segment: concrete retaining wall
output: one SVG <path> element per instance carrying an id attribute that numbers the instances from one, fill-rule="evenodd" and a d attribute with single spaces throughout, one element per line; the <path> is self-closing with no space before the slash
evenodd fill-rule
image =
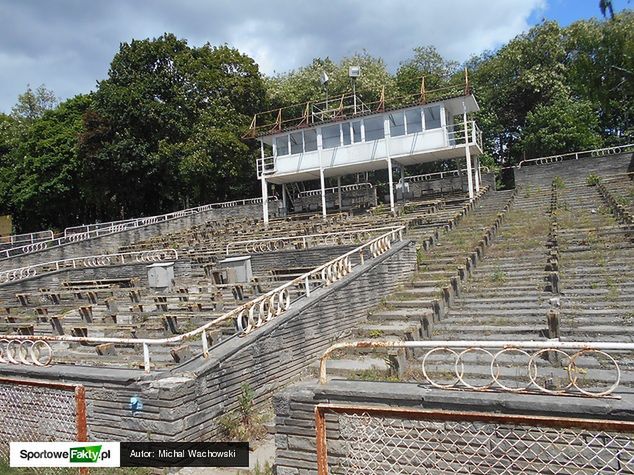
<path id="1" fill-rule="evenodd" d="M 218 434 L 217 420 L 220 415 L 237 407 L 237 399 L 243 384 L 247 383 L 256 391 L 256 400 L 261 403 L 302 372 L 340 335 L 365 318 L 367 311 L 413 274 L 416 266 L 415 244 L 409 240 L 394 245 L 390 251 L 355 268 L 350 275 L 329 287 L 313 290 L 310 298 L 297 301 L 288 312 L 243 338 L 234 337 L 212 348 L 207 359 L 198 358 L 168 372 L 147 375 L 135 370 L 62 366 L 31 368 L 2 365 L 0 369 L 2 375 L 81 383 L 87 387 L 89 435 L 92 440 L 208 440 Z M 129 402 L 132 397 L 141 398 L 144 410 L 133 412 Z"/>
<path id="2" fill-rule="evenodd" d="M 412 182 L 408 185 L 413 198 L 420 198 L 430 194 L 456 192 L 468 192 L 468 182 L 467 175 L 465 173 L 460 177 L 457 176 L 427 181 Z M 482 181 L 482 186 L 490 185 L 495 191 L 495 175 L 492 173 L 481 173 Z"/>
<path id="3" fill-rule="evenodd" d="M 569 160 L 550 164 L 525 166 L 514 169 L 515 181 L 515 186 L 528 185 L 546 187 L 550 187 L 554 178 L 558 176 L 565 181 L 579 181 L 583 182 L 589 174 L 593 173 L 602 176 L 631 172 L 634 171 L 634 153 L 625 153 L 617 155 L 613 155 L 602 157 L 596 157 L 582 158 L 578 160 Z"/>
<path id="4" fill-rule="evenodd" d="M 361 188 L 357 190 L 342 191 L 342 209 L 361 208 L 376 206 L 377 200 L 376 188 Z M 305 211 L 321 211 L 322 206 L 321 199 L 321 194 L 311 196 L 299 197 L 294 198 L 293 203 L 296 212 Z M 326 205 L 327 209 L 333 209 L 338 207 L 338 194 L 335 192 L 326 192 Z"/>

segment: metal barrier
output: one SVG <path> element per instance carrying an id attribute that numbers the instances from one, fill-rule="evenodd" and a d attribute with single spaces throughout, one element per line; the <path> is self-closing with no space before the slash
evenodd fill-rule
<path id="1" fill-rule="evenodd" d="M 0 237 L 0 245 L 11 245 L 25 243 L 31 244 L 42 241 L 54 239 L 54 234 L 50 229 L 45 231 L 14 235 Z"/>
<path id="2" fill-rule="evenodd" d="M 241 249 L 246 253 L 269 252 L 291 248 L 292 249 L 306 249 L 311 247 L 353 244 L 369 240 L 372 235 L 381 232 L 398 229 L 395 225 L 387 227 L 382 227 L 316 234 L 289 236 L 283 236 L 279 237 L 237 241 L 228 243 L 226 247 L 226 254 L 229 255 L 231 247 Z"/>
<path id="3" fill-rule="evenodd" d="M 85 390 L 83 386 L 40 381 L 0 378 L 0 459 L 9 460 L 9 442 L 36 442 L 87 441 L 87 428 Z M 55 470 L 45 469 L 47 473 Z"/>
<path id="4" fill-rule="evenodd" d="M 467 172 L 467 168 L 459 170 L 453 170 L 437 172 L 419 175 L 416 175 L 404 177 L 404 180 L 408 182 L 417 182 L 430 181 L 442 179 L 448 177 L 454 177 L 459 176 Z M 480 166 L 480 170 L 485 173 L 489 173 L 490 169 L 485 166 Z"/>
<path id="5" fill-rule="evenodd" d="M 370 183 L 356 183 L 358 184 L 353 184 L 341 186 L 341 192 L 354 191 L 362 189 L 372 189 L 373 185 Z M 298 197 L 318 196 L 322 194 L 320 189 L 315 190 L 311 190 L 303 191 L 298 193 Z M 339 189 L 338 187 L 329 187 L 324 189 L 326 194 L 331 193 L 337 193 Z"/>
<path id="6" fill-rule="evenodd" d="M 360 348 L 377 348 L 384 349 L 397 348 L 420 349 L 425 351 L 421 366 L 423 378 L 434 388 L 448 390 L 499 391 L 556 395 L 574 395 L 588 397 L 612 397 L 621 382 L 620 358 L 611 356 L 607 351 L 634 353 L 634 343 L 600 342 L 562 342 L 558 340 L 535 341 L 389 341 L 366 340 L 336 343 L 325 351 L 320 361 L 320 383 L 327 383 L 327 360 L 333 351 Z M 479 375 L 470 383 L 466 358 L 477 357 L 477 365 L 487 368 L 489 373 Z M 540 372 L 557 370 L 554 376 L 552 372 L 545 377 L 540 373 Z"/>
<path id="7" fill-rule="evenodd" d="M 525 165 L 537 165 L 554 163 L 569 160 L 578 160 L 579 158 L 607 156 L 630 152 L 634 151 L 634 144 L 626 144 L 628 145 L 617 146 L 590 150 L 578 152 L 575 152 L 531 159 L 521 161 L 516 168 L 520 168 Z"/>
<path id="8" fill-rule="evenodd" d="M 44 366 L 51 364 L 54 360 L 53 347 L 49 344 L 36 346 L 34 343 L 30 346 L 24 342 L 71 342 L 96 344 L 109 343 L 124 345 L 142 346 L 145 372 L 149 372 L 151 368 L 150 345 L 167 346 L 195 337 L 201 337 L 202 354 L 205 358 L 210 350 L 207 330 L 229 321 L 233 321 L 240 336 L 244 336 L 286 312 L 291 307 L 290 289 L 301 288 L 302 297 L 309 297 L 313 291 L 322 286 L 328 286 L 348 275 L 353 270 L 352 257 L 359 256 L 359 265 L 363 265 L 366 259 L 376 258 L 388 251 L 392 246 L 392 242 L 402 240 L 405 226 L 401 226 L 383 234 L 348 252 L 258 297 L 191 331 L 173 337 L 156 339 L 146 338 L 77 337 L 64 336 L 3 335 L 0 341 L 0 357 L 4 356 L 4 361 L 14 364 L 34 364 Z"/>
<path id="9" fill-rule="evenodd" d="M 186 209 L 162 215 L 136 219 L 94 224 L 67 228 L 64 232 L 64 236 L 54 239 L 45 240 L 22 246 L 14 247 L 0 251 L 0 258 L 8 258 L 31 253 L 66 244 L 72 243 L 148 225 L 184 217 L 214 209 L 228 208 L 238 206 L 262 203 L 262 197 L 210 204 L 194 208 Z M 278 201 L 278 197 L 270 197 L 268 201 Z"/>
<path id="10" fill-rule="evenodd" d="M 157 249 L 159 250 L 138 251 L 132 252 L 80 257 L 35 264 L 5 271 L 0 271 L 0 284 L 8 282 L 15 282 L 38 275 L 65 269 L 88 268 L 102 267 L 114 265 L 120 265 L 132 263 L 146 263 L 178 260 L 178 252 L 174 249 Z"/>
<path id="11" fill-rule="evenodd" d="M 621 421 L 472 412 L 367 406 L 354 406 L 331 404 L 320 404 L 315 407 L 316 444 L 318 473 L 364 474 L 384 473 L 389 474 L 450 473 L 481 474 L 566 474 L 631 473 L 634 469 L 634 423 Z M 334 439 L 330 456 L 327 433 Z"/>

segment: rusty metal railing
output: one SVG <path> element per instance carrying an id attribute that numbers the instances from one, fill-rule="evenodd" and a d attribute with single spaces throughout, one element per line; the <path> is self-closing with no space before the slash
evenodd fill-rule
<path id="1" fill-rule="evenodd" d="M 434 388 L 448 390 L 503 391 L 517 393 L 534 393 L 554 395 L 575 395 L 589 397 L 613 397 L 621 381 L 620 355 L 616 357 L 609 353 L 634 353 L 634 343 L 602 342 L 564 342 L 557 340 L 535 341 L 437 341 L 433 340 L 417 341 L 389 341 L 363 340 L 337 343 L 325 350 L 320 362 L 320 383 L 327 383 L 327 362 L 331 354 L 336 351 L 355 349 L 416 349 L 425 351 L 420 363 L 423 379 Z M 471 381 L 467 361 L 469 357 L 477 359 L 477 365 L 487 369 Z M 593 377 L 593 372 L 600 374 L 601 378 Z"/>
<path id="2" fill-rule="evenodd" d="M 476 412 L 433 410 L 363 405 L 319 404 L 315 408 L 317 466 L 319 475 L 384 473 L 390 474 L 451 473 L 488 474 L 614 474 L 631 473 L 634 469 L 634 422 Z M 328 432 L 336 442 L 328 446 Z"/>

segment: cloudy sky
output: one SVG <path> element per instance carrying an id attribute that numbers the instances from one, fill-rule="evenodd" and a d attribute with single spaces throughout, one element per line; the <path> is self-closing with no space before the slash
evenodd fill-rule
<path id="1" fill-rule="evenodd" d="M 329 56 L 335 60 L 366 49 L 370 54 L 384 58 L 391 70 L 396 70 L 400 61 L 408 58 L 413 47 L 433 43 L 445 57 L 461 61 L 484 50 L 495 48 L 545 18 L 567 24 L 577 19 L 600 15 L 597 0 L 247 0 L 0 0 L 0 17 L 3 21 L 0 30 L 0 111 L 8 112 L 29 83 L 34 88 L 43 83 L 63 99 L 94 90 L 98 80 L 106 78 L 109 64 L 121 42 L 158 36 L 165 32 L 171 32 L 195 45 L 227 43 L 254 57 L 265 74 L 285 72 L 308 63 L 315 57 Z M 627 0 L 614 0 L 617 10 L 629 5 Z"/>

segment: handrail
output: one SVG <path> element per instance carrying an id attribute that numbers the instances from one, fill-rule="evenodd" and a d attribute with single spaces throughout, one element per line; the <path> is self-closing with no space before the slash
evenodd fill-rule
<path id="1" fill-rule="evenodd" d="M 629 152 L 630 151 L 634 151 L 634 144 L 629 144 L 625 145 L 604 148 L 588 150 L 579 152 L 575 152 L 523 160 L 516 167 L 520 168 L 524 165 L 530 165 L 534 164 L 536 165 L 560 162 L 560 161 L 583 158 L 587 156 L 593 157 L 611 155 Z"/>
<path id="2" fill-rule="evenodd" d="M 367 183 L 360 183 L 341 186 L 341 191 L 352 191 L 365 188 L 373 189 L 373 184 L 365 182 Z M 298 193 L 298 197 L 304 197 L 320 195 L 322 190 L 317 189 L 315 190 L 311 190 L 303 191 Z M 324 189 L 325 193 L 334 193 L 338 191 L 338 187 L 329 187 Z"/>
<path id="3" fill-rule="evenodd" d="M 253 198 L 214 203 L 186 209 L 160 215 L 101 223 L 70 227 L 65 229 L 64 234 L 65 237 L 72 235 L 89 231 L 107 228 L 117 230 L 128 229 L 147 224 L 151 224 L 175 218 L 187 216 L 211 210 L 250 204 L 262 204 L 262 197 Z M 277 201 L 277 197 L 271 196 L 268 201 Z"/>
<path id="4" fill-rule="evenodd" d="M 50 230 L 43 231 L 6 236 L 0 236 L 0 245 L 3 244 L 27 243 L 31 244 L 37 242 L 45 240 L 49 240 L 54 238 L 54 233 Z"/>
<path id="5" fill-rule="evenodd" d="M 322 281 L 324 286 L 328 286 L 352 272 L 351 256 L 360 255 L 360 266 L 364 264 L 367 252 L 370 259 L 380 256 L 390 249 L 393 241 L 403 240 L 404 225 L 369 241 L 362 245 L 313 269 L 290 281 L 258 297 L 191 331 L 173 337 L 156 339 L 146 338 L 82 337 L 64 336 L 4 335 L 0 336 L 0 345 L 5 342 L 5 347 L 0 346 L 0 363 L 27 364 L 27 365 L 48 366 L 53 358 L 53 349 L 48 342 L 107 343 L 143 346 L 144 369 L 147 373 L 151 370 L 150 345 L 165 345 L 179 342 L 200 334 L 204 357 L 208 357 L 209 349 L 206 331 L 213 326 L 234 319 L 240 337 L 246 335 L 287 311 L 291 307 L 289 288 L 300 286 L 304 288 L 304 297 L 309 297 L 317 287 L 311 288 L 311 281 L 318 279 Z"/>
<path id="6" fill-rule="evenodd" d="M 468 169 L 460 169 L 460 174 L 457 169 L 455 170 L 451 170 L 411 176 L 404 177 L 405 181 L 413 182 L 430 181 L 437 177 L 438 179 L 442 179 L 448 176 L 454 177 L 455 176 L 459 176 L 462 172 L 466 173 Z M 486 166 L 480 166 L 480 169 L 486 173 L 490 173 L 490 169 Z"/>
<path id="7" fill-rule="evenodd" d="M 86 268 L 103 267 L 111 265 L 120 265 L 129 262 L 155 262 L 178 259 L 178 252 L 174 249 L 153 249 L 155 250 L 139 251 L 100 255 L 86 256 L 66 259 L 35 264 L 14 269 L 0 271 L 0 283 L 14 282 L 26 279 L 30 277 L 69 268 Z"/>
<path id="8" fill-rule="evenodd" d="M 82 241 L 93 238 L 161 222 L 184 217 L 214 209 L 219 209 L 250 204 L 262 204 L 262 198 L 251 198 L 219 203 L 215 203 L 156 216 L 126 220 L 72 227 L 65 230 L 65 235 L 59 238 L 49 240 L 12 248 L 0 250 L 0 260 L 44 250 L 61 245 Z M 278 201 L 277 197 L 271 196 L 268 201 Z"/>
<path id="9" fill-rule="evenodd" d="M 609 355 L 605 351 L 634 351 L 634 343 L 624 342 L 563 342 L 557 339 L 550 339 L 545 341 L 532 341 L 454 340 L 388 341 L 366 340 L 339 342 L 327 348 L 320 359 L 319 378 L 321 384 L 327 383 L 327 362 L 332 352 L 350 349 L 396 349 L 415 348 L 428 350 L 422 359 L 422 372 L 427 382 L 436 388 L 446 390 L 504 391 L 517 393 L 526 392 L 535 392 L 552 395 L 580 395 L 590 397 L 608 397 L 620 386 L 621 371 L 616 359 Z M 578 384 L 583 379 L 578 376 L 588 371 L 575 365 L 578 357 L 602 357 L 601 371 L 607 372 L 611 370 L 614 376 L 614 381 L 608 381 L 609 386 L 605 390 L 591 391 Z M 569 384 L 560 389 L 550 388 L 547 379 L 540 385 L 538 362 L 552 355 L 559 361 L 568 360 L 568 366 L 558 366 L 568 372 Z M 503 356 L 522 356 L 526 362 L 526 378 L 530 381 L 523 387 L 509 387 L 500 381 L 505 376 L 500 374 L 503 363 L 499 362 L 498 357 Z M 490 359 L 490 382 L 476 386 L 464 380 L 466 362 L 461 359 L 469 353 L 481 355 Z M 439 358 L 443 353 L 453 360 L 447 364 L 454 369 L 455 373 L 449 375 L 454 382 L 449 383 L 441 382 L 429 375 L 428 358 L 433 355 Z M 530 355 L 527 350 L 536 350 Z M 571 355 L 566 351 L 575 351 Z"/>
<path id="10" fill-rule="evenodd" d="M 304 249 L 315 245 L 315 241 L 319 244 L 330 245 L 338 244 L 338 238 L 343 237 L 348 237 L 349 243 L 353 244 L 355 239 L 362 237 L 369 239 L 369 233 L 398 229 L 398 226 L 383 226 L 385 227 L 355 229 L 351 230 L 314 234 L 289 236 L 289 235 L 271 238 L 266 238 L 236 241 L 228 243 L 226 247 L 226 255 L 230 255 L 230 247 L 238 247 L 244 245 L 244 252 L 248 253 L 253 252 L 263 252 L 274 251 L 283 249 L 287 246 L 293 246 L 300 245 Z"/>

